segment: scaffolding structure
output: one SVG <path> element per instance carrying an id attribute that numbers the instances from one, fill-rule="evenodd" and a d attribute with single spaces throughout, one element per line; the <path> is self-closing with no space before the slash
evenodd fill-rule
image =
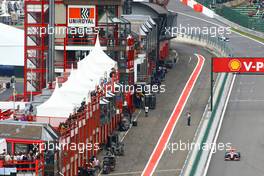
<path id="1" fill-rule="evenodd" d="M 25 35 L 24 59 L 24 96 L 27 97 L 41 93 L 42 88 L 46 86 L 46 77 L 47 71 L 46 62 L 48 54 L 48 34 L 43 30 L 48 26 L 49 12 L 49 1 L 45 0 L 25 0 L 24 10 L 25 16 L 24 25 Z"/>
<path id="2" fill-rule="evenodd" d="M 133 53 L 133 51 L 127 51 L 128 41 L 128 37 L 131 32 L 131 26 L 129 22 L 120 16 L 121 15 L 118 10 L 118 6 L 113 6 L 112 9 L 105 8 L 101 9 L 103 5 L 95 5 L 95 27 L 92 27 L 92 34 L 87 34 L 83 36 L 76 34 L 75 35 L 69 34 L 68 17 L 68 5 L 62 0 L 25 0 L 24 10 L 25 12 L 25 20 L 24 24 L 25 34 L 24 65 L 24 97 L 28 98 L 41 93 L 43 88 L 49 87 L 54 80 L 54 73 L 56 69 L 62 70 L 62 73 L 65 72 L 73 66 L 76 67 L 78 60 L 82 59 L 89 53 L 89 49 L 83 49 L 83 47 L 91 47 L 95 44 L 96 32 L 99 32 L 100 40 L 101 45 L 106 48 L 107 54 L 116 61 L 118 61 L 122 82 L 128 84 L 133 84 L 133 56 L 127 52 Z M 62 4 L 65 5 L 66 15 L 64 23 L 57 24 L 55 18 L 55 7 Z M 60 28 L 66 28 L 65 36 L 59 37 L 55 34 L 49 34 L 48 31 L 50 27 L 54 27 L 55 31 Z M 63 59 L 56 59 L 54 52 L 62 51 Z M 71 50 L 71 47 L 80 48 L 78 52 L 82 53 L 80 57 L 76 57 L 74 53 L 77 50 Z M 99 11 L 104 13 L 100 15 Z"/>

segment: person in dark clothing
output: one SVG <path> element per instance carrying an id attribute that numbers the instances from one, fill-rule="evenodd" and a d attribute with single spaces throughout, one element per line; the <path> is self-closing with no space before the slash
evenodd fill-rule
<path id="1" fill-rule="evenodd" d="M 132 113 L 129 109 L 129 116 L 130 124 L 132 124 Z"/>
<path id="2" fill-rule="evenodd" d="M 187 114 L 187 125 L 190 126 L 191 126 L 191 113 L 189 111 Z"/>
<path id="3" fill-rule="evenodd" d="M 33 105 L 31 103 L 29 107 L 29 112 L 32 113 L 33 113 L 34 109 Z"/>

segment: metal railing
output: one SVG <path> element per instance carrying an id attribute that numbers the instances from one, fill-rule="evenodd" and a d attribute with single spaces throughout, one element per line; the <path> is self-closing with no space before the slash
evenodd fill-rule
<path id="1" fill-rule="evenodd" d="M 33 171 L 35 175 L 43 175 L 44 164 L 44 160 L 40 159 L 36 159 L 38 160 L 29 161 L 25 160 L 26 161 L 18 161 L 14 160 L 8 161 L 0 160 L 0 166 L 1 164 L 3 168 L 16 168 L 17 173 L 18 172 L 22 172 L 26 174 L 28 172 L 32 173 Z"/>
<path id="2" fill-rule="evenodd" d="M 232 56 L 232 51 L 229 47 L 226 42 L 219 40 L 220 39 L 216 36 L 217 37 L 212 37 L 208 35 L 202 34 L 194 34 L 188 35 L 184 34 L 180 34 L 177 36 L 184 38 L 189 39 L 193 41 L 197 41 L 197 42 L 206 44 L 206 45 L 211 47 L 209 48 L 214 48 L 214 50 L 224 56 Z"/>
<path id="3" fill-rule="evenodd" d="M 94 36 L 90 37 L 86 37 L 80 38 L 82 37 L 70 38 L 56 38 L 55 41 L 55 45 L 70 46 L 93 46 L 95 45 L 96 37 Z M 106 46 L 111 48 L 112 47 L 119 47 L 122 49 L 126 49 L 125 47 L 127 44 L 127 40 L 125 37 L 121 38 L 114 38 L 110 37 L 112 38 L 100 38 L 100 45 L 102 46 Z"/>

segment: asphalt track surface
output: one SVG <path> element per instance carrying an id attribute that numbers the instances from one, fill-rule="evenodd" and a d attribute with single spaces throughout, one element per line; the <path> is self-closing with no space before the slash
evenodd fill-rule
<path id="1" fill-rule="evenodd" d="M 236 79 L 227 108 L 222 126 L 217 143 L 232 143 L 232 146 L 241 152 L 241 161 L 224 161 L 224 151 L 218 151 L 213 155 L 207 176 L 259 176 L 264 176 L 264 166 L 263 168 L 264 160 L 262 154 L 264 151 L 264 137 L 263 139 L 264 129 L 263 127 L 264 123 L 263 113 L 264 101 L 264 96 L 263 92 L 264 80 L 262 75 L 257 76 L 245 75 L 239 75 Z"/>
<path id="2" fill-rule="evenodd" d="M 166 92 L 158 95 L 157 100 L 157 109 L 149 111 L 149 117 L 144 117 L 144 113 L 141 113 L 138 119 L 138 126 L 131 129 L 130 131 L 124 139 L 125 147 L 125 156 L 117 158 L 117 166 L 115 171 L 109 175 L 139 176 L 142 173 L 154 149 L 165 126 L 177 102 L 184 87 L 195 67 L 197 63 L 197 58 L 193 53 L 199 53 L 207 59 L 204 64 L 203 69 L 198 79 L 183 111 L 171 136 L 169 143 L 177 143 L 181 140 L 186 142 L 192 139 L 201 117 L 204 111 L 210 92 L 210 62 L 208 61 L 212 56 L 208 51 L 196 46 L 190 46 L 183 44 L 177 44 L 173 42 L 171 48 L 176 49 L 179 53 L 179 59 L 175 68 L 169 71 L 167 75 L 166 80 L 163 84 L 166 84 Z M 167 148 L 161 158 L 153 175 L 166 176 L 176 175 L 179 173 L 188 152 L 189 151 L 172 151 Z M 186 112 L 188 111 L 192 112 L 192 120 L 191 128 L 187 126 Z"/>
<path id="3" fill-rule="evenodd" d="M 158 164 L 160 159 L 165 151 L 174 151 L 178 150 L 178 141 L 177 143 L 177 147 L 175 150 L 175 145 L 173 144 L 170 145 L 169 141 L 171 138 L 172 133 L 174 132 L 175 126 L 176 126 L 180 116 L 193 89 L 203 68 L 204 62 L 205 62 L 205 58 L 201 55 L 195 54 L 197 58 L 197 63 L 183 90 L 173 111 L 157 143 L 155 148 L 152 153 L 150 158 L 142 173 L 142 175 L 152 175 L 154 172 Z"/>
<path id="4" fill-rule="evenodd" d="M 262 155 L 264 152 L 264 140 L 263 136 L 264 132 L 264 120 L 263 116 L 264 98 L 263 90 L 264 82 L 263 75 L 238 75 L 235 80 L 233 89 L 229 100 L 221 129 L 218 138 L 217 143 L 232 143 L 232 146 L 241 152 L 241 161 L 237 162 L 228 162 L 224 161 L 224 151 L 219 151 L 213 154 L 207 175 L 210 176 L 264 176 L 264 160 Z M 241 57 L 264 57 L 264 45 L 234 33 L 229 36 L 231 41 L 228 44 L 233 51 L 234 56 Z M 221 23 L 213 19 L 211 19 L 195 12 L 190 8 L 180 4 L 178 1 L 171 1 L 168 7 L 170 9 L 181 13 L 178 17 L 178 24 L 186 25 L 190 24 L 193 26 L 216 26 L 213 24 L 218 24 L 222 25 Z"/>

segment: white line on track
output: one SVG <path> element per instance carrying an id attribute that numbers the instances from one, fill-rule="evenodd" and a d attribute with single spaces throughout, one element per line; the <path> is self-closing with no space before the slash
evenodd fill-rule
<path id="1" fill-rule="evenodd" d="M 244 82 L 240 81 L 239 84 L 242 85 L 251 85 L 255 84 L 254 80 L 253 82 Z"/>
<path id="2" fill-rule="evenodd" d="M 143 172 L 141 171 L 135 171 L 133 172 L 127 172 L 119 173 L 107 174 L 110 176 L 127 175 L 139 174 Z M 163 170 L 157 170 L 156 173 L 164 173 L 173 172 L 177 172 L 181 170 L 182 169 L 167 169 Z"/>
<path id="3" fill-rule="evenodd" d="M 228 101 L 231 102 L 240 102 L 238 103 L 246 102 L 244 103 L 250 102 L 248 103 L 252 102 L 253 103 L 264 102 L 264 100 L 258 100 L 254 99 L 256 100 L 252 99 L 235 99 L 233 100 Z"/>
<path id="4" fill-rule="evenodd" d="M 126 136 L 129 132 L 132 127 L 132 125 L 126 132 L 121 140 L 121 143 L 125 138 Z M 140 110 L 135 118 L 135 120 L 137 120 L 141 112 L 141 108 Z"/>
<path id="5" fill-rule="evenodd" d="M 209 104 L 207 104 L 206 108 L 205 108 L 201 119 L 197 128 L 195 132 L 195 134 L 192 140 L 192 143 L 195 143 L 195 139 L 196 140 L 201 129 L 202 123 L 206 117 L 205 115 L 207 112 Z M 181 176 L 183 175 L 184 169 L 186 167 L 187 163 L 189 160 L 193 151 L 189 150 L 189 151 L 183 165 L 180 175 Z"/>
<path id="6" fill-rule="evenodd" d="M 222 112 L 218 128 L 217 129 L 216 135 L 215 135 L 213 143 L 216 143 L 217 140 L 219 135 L 220 131 L 223 121 L 226 110 L 231 94 L 231 93 L 233 89 L 234 84 L 236 77 L 236 76 L 235 74 L 232 80 L 230 88 L 228 94 L 226 101 L 225 100 L 224 108 Z M 211 159 L 212 158 L 213 150 L 211 150 L 205 167 L 203 176 L 206 176 L 207 174 Z"/>
<path id="7" fill-rule="evenodd" d="M 189 62 L 190 63 L 192 59 L 192 57 L 190 57 Z"/>
<path id="8" fill-rule="evenodd" d="M 126 130 L 126 132 L 122 138 L 121 141 L 122 142 L 125 138 L 128 133 L 132 127 L 132 125 L 128 130 L 127 132 Z M 135 118 L 135 120 L 137 120 L 141 112 L 141 108 Z M 101 170 L 98 175 L 99 176 L 101 176 L 102 172 L 102 170 Z"/>
<path id="9" fill-rule="evenodd" d="M 141 108 L 136 116 L 135 120 L 137 121 L 138 118 L 141 112 Z"/>
<path id="10" fill-rule="evenodd" d="M 205 58 L 201 55 L 197 54 L 193 54 L 198 58 L 198 60 L 197 64 L 189 78 L 181 94 L 177 103 L 174 108 L 174 109 L 163 131 L 150 157 L 141 175 L 142 176 L 152 176 L 165 150 L 165 146 L 167 145 L 170 138 L 174 130 L 178 120 L 183 110 L 196 82 L 202 70 L 204 64 Z M 177 117 L 173 126 L 171 131 L 167 131 L 168 128 L 171 124 L 171 120 L 175 115 L 175 113 Z M 183 96 L 188 88 L 189 85 L 190 89 L 187 94 L 183 103 L 182 100 Z M 193 79 L 195 79 L 193 84 L 190 85 L 190 81 Z M 176 112 L 177 108 L 179 108 L 179 106 L 181 107 L 179 111 L 180 112 Z M 157 158 L 153 164 L 153 161 L 152 161 L 154 157 Z M 164 142 L 165 140 L 165 144 L 163 146 L 159 145 Z M 198 70 L 200 62 L 201 66 L 199 70 Z M 167 132 L 169 137 L 165 137 L 163 136 L 167 136 Z M 182 105 L 178 104 L 181 102 L 183 104 Z M 198 71 L 196 74 L 197 69 Z"/>
<path id="11" fill-rule="evenodd" d="M 176 64 L 178 63 L 179 59 L 179 57 L 177 57 Z"/>

